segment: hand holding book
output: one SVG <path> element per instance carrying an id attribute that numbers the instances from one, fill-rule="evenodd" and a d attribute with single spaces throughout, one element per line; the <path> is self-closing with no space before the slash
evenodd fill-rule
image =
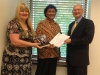
<path id="1" fill-rule="evenodd" d="M 47 38 L 45 34 L 43 34 L 38 36 L 34 39 L 41 44 L 39 45 L 43 47 L 50 46 L 50 43 L 49 43 Z"/>

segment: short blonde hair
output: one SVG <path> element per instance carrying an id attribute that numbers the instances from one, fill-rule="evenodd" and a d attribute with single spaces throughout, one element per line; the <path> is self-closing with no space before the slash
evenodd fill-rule
<path id="1" fill-rule="evenodd" d="M 35 33 L 33 29 L 32 24 L 30 17 L 30 11 L 27 5 L 28 4 L 22 3 L 18 4 L 18 5 L 16 9 L 15 15 L 15 19 L 17 19 L 25 33 L 27 36 L 27 33 L 24 28 L 23 26 L 23 22 L 22 22 L 19 14 L 21 10 L 25 10 L 29 12 L 27 21 L 26 22 L 30 29 L 31 29 L 31 33 L 32 33 L 34 37 L 35 35 Z"/>

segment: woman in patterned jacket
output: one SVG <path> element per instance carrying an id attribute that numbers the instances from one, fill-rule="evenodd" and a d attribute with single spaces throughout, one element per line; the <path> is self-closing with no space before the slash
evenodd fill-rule
<path id="1" fill-rule="evenodd" d="M 52 45 L 45 47 L 41 49 L 38 49 L 38 60 L 37 69 L 35 75 L 55 75 L 56 73 L 56 69 L 57 61 L 59 57 L 59 48 L 56 47 Z M 50 42 L 54 37 L 57 33 L 61 32 L 60 28 L 58 24 L 58 23 L 55 22 L 54 19 L 56 15 L 57 10 L 55 6 L 50 4 L 50 5 L 47 6 L 44 10 L 44 12 L 46 19 L 41 21 L 38 25 L 36 31 L 36 32 L 38 36 L 44 34 L 46 35 L 48 41 Z"/>

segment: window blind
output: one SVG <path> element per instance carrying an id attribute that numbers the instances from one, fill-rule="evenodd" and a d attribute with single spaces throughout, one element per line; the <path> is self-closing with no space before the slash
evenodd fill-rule
<path id="1" fill-rule="evenodd" d="M 89 18 L 90 10 L 90 0 L 27 0 L 27 2 L 29 6 L 31 13 L 32 24 L 35 31 L 38 24 L 40 21 L 45 19 L 44 12 L 44 8 L 49 4 L 54 4 L 57 8 L 57 12 L 56 16 L 54 20 L 60 25 L 61 31 L 62 33 L 67 34 L 68 30 L 68 27 L 71 22 L 74 21 L 74 16 L 73 18 L 72 12 L 73 6 L 77 4 L 81 4 L 83 6 L 84 12 L 83 16 L 86 18 Z M 61 46 L 60 49 L 61 53 L 61 57 L 66 57 L 66 45 L 65 44 Z M 36 55 L 37 53 L 37 52 L 36 48 L 33 48 L 33 55 Z"/>

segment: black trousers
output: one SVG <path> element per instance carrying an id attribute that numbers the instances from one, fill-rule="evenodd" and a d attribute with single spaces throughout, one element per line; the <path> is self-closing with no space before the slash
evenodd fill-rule
<path id="1" fill-rule="evenodd" d="M 68 74 L 66 75 L 87 75 L 87 66 L 73 66 L 69 63 L 67 61 L 67 72 Z"/>
<path id="2" fill-rule="evenodd" d="M 47 58 L 45 59 L 38 59 L 37 69 L 36 70 L 35 75 L 56 75 L 56 70 L 57 62 L 57 58 Z"/>

